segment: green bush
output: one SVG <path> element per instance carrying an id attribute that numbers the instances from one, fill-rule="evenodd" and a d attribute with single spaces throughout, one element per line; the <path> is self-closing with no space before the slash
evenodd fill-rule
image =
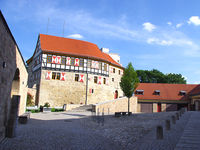
<path id="1" fill-rule="evenodd" d="M 65 110 L 61 108 L 60 108 L 53 108 L 52 107 L 51 112 L 60 112 Z"/>
<path id="2" fill-rule="evenodd" d="M 44 105 L 44 107 L 45 107 L 49 108 L 50 106 L 50 105 L 47 101 Z"/>
<path id="3" fill-rule="evenodd" d="M 53 108 L 52 107 L 51 112 L 55 112 L 56 110 L 57 109 Z"/>
<path id="4" fill-rule="evenodd" d="M 35 110 L 31 110 L 31 113 L 39 113 L 41 111 L 38 109 L 33 109 Z"/>

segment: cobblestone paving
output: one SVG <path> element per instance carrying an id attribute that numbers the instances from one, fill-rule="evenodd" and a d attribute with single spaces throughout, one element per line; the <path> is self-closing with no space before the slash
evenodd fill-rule
<path id="1" fill-rule="evenodd" d="M 186 126 L 182 136 L 181 137 L 177 145 L 176 146 L 175 150 L 200 150 L 200 112 L 193 112 L 191 117 Z"/>
<path id="2" fill-rule="evenodd" d="M 79 119 L 73 119 L 76 118 L 85 117 L 81 114 L 70 114 L 65 113 L 61 114 L 57 113 L 49 113 L 48 116 L 43 114 L 32 114 L 32 119 L 29 120 L 28 124 L 24 125 L 18 125 L 17 132 L 17 137 L 10 139 L 6 139 L 1 143 L 0 150 L 121 150 L 120 146 L 113 142 L 108 139 L 102 138 L 100 135 L 96 136 L 89 130 L 83 129 Z M 53 119 L 57 120 L 48 120 L 48 118 Z M 42 118 L 44 120 L 38 120 Z M 62 118 L 62 120 L 59 119 Z"/>
<path id="3" fill-rule="evenodd" d="M 63 112 L 61 113 L 47 113 L 31 114 L 31 118 L 26 125 L 18 125 L 17 132 L 17 137 L 10 139 L 5 139 L 0 146 L 0 150 L 21 150 L 28 149 L 32 150 L 36 149 L 49 150 L 53 149 L 64 150 L 173 150 L 176 146 L 176 150 L 183 149 L 180 145 L 184 142 L 185 144 L 185 137 L 188 138 L 187 134 L 195 133 L 190 137 L 195 143 L 199 142 L 195 138 L 199 138 L 199 134 L 191 129 L 195 128 L 199 130 L 200 124 L 199 126 L 200 115 L 195 112 L 187 112 L 176 121 L 176 125 L 171 123 L 171 129 L 168 131 L 165 130 L 165 119 L 171 119 L 171 116 L 175 114 L 175 112 L 158 113 L 150 114 L 137 114 L 130 117 L 123 117 L 117 118 L 110 116 L 105 117 L 105 121 L 103 126 L 92 120 L 94 119 L 90 117 L 90 113 Z M 162 125 L 164 130 L 164 140 L 156 140 L 156 125 Z M 198 117 L 199 119 L 196 123 L 197 125 L 189 123 Z M 186 124 L 186 130 L 184 130 Z"/>
<path id="4" fill-rule="evenodd" d="M 165 122 L 160 122 L 159 126 L 160 125 L 162 125 L 163 129 L 163 133 L 164 137 L 162 140 L 157 140 L 156 137 L 156 127 L 148 134 L 143 137 L 136 142 L 130 145 L 127 149 L 146 150 L 174 150 L 174 149 L 182 134 L 185 127 L 185 123 L 186 125 L 191 115 L 191 112 L 186 112 L 178 121 L 177 119 L 176 124 L 172 124 L 172 122 L 170 119 L 171 124 L 171 128 L 168 132 L 165 127 Z"/>

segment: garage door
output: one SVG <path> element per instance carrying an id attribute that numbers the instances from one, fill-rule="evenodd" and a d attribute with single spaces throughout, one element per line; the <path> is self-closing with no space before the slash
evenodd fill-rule
<path id="1" fill-rule="evenodd" d="M 153 111 L 153 104 L 151 103 L 140 103 L 141 105 L 141 112 L 148 113 L 152 113 Z"/>
<path id="2" fill-rule="evenodd" d="M 177 104 L 167 104 L 166 107 L 166 111 L 177 111 Z"/>

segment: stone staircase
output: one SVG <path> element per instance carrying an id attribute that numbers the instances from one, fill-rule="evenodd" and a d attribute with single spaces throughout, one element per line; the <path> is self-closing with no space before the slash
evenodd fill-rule
<path id="1" fill-rule="evenodd" d="M 74 109 L 67 111 L 70 112 L 81 112 L 92 111 L 92 105 L 84 105 L 76 108 L 72 108 Z"/>

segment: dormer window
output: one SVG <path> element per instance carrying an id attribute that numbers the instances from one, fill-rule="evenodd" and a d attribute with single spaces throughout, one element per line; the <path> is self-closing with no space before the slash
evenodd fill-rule
<path id="1" fill-rule="evenodd" d="M 160 90 L 155 90 L 154 93 L 154 95 L 160 95 Z"/>
<path id="2" fill-rule="evenodd" d="M 137 95 L 144 95 L 144 90 L 136 90 L 135 93 Z"/>
<path id="3" fill-rule="evenodd" d="M 186 95 L 186 91 L 181 91 L 180 90 L 179 95 L 183 96 Z"/>

